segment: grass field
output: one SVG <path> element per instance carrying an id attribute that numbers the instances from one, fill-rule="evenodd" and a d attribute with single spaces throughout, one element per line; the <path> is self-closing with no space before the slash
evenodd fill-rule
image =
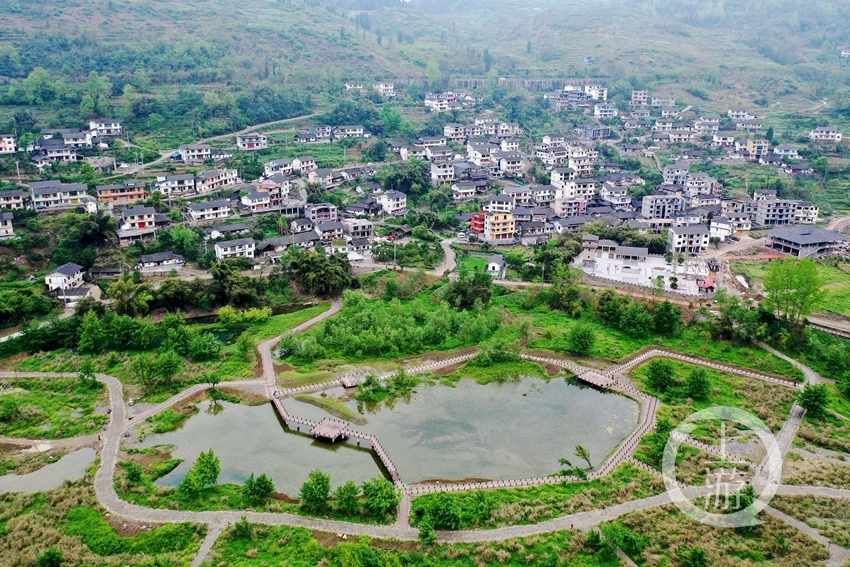
<path id="1" fill-rule="evenodd" d="M 850 315 L 850 264 L 845 263 L 834 266 L 819 263 L 819 273 L 824 281 L 823 289 L 826 293 L 825 297 L 818 303 L 816 310 L 824 312 L 832 312 L 845 315 Z M 731 262 L 730 267 L 734 275 L 743 275 L 753 291 L 763 292 L 763 282 L 770 268 L 770 262 L 756 260 Z"/>
<path id="2" fill-rule="evenodd" d="M 25 437 L 40 439 L 54 439 L 67 438 L 97 433 L 109 419 L 107 414 L 94 415 L 96 406 L 108 404 L 106 388 L 102 384 L 83 382 L 75 378 L 63 379 L 35 379 L 8 379 L 10 389 L 0 391 L 0 436 Z"/>
<path id="3" fill-rule="evenodd" d="M 486 270 L 487 258 L 482 256 L 463 255 L 458 262 L 458 269 L 465 269 L 470 272 L 481 271 Z"/>

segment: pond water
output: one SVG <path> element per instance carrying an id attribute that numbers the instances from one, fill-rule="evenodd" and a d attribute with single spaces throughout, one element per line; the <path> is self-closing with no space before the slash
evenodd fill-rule
<path id="1" fill-rule="evenodd" d="M 409 399 L 362 410 L 370 423 L 352 429 L 376 434 L 397 466 L 405 483 L 437 479 L 457 480 L 471 478 L 499 480 L 543 476 L 559 471 L 558 458 L 566 457 L 575 465 L 584 465 L 573 453 L 577 444 L 588 448 L 593 465 L 598 465 L 638 424 L 639 406 L 625 397 L 571 384 L 561 379 L 546 381 L 528 378 L 520 381 L 482 386 L 470 380 L 462 380 L 456 387 L 420 385 Z M 315 468 L 330 473 L 335 487 L 350 479 L 360 483 L 382 473 L 373 453 L 348 444 L 324 442 L 284 429 L 271 405 L 249 406 L 221 402 L 218 414 L 209 412 L 210 402 L 199 403 L 200 411 L 176 431 L 147 437 L 138 447 L 174 444 L 173 456 L 185 462 L 156 483 L 165 486 L 177 486 L 201 451 L 213 448 L 221 460 L 222 471 L 219 483 L 241 483 L 251 473 L 267 473 L 274 481 L 277 490 L 295 496 L 308 473 Z M 320 408 L 286 398 L 285 405 L 293 415 L 319 420 L 329 416 Z M 342 389 L 328 390 L 329 395 L 342 395 Z M 351 408 L 358 409 L 357 401 L 345 402 Z"/>
<path id="2" fill-rule="evenodd" d="M 66 480 L 77 480 L 83 476 L 87 467 L 94 461 L 96 453 L 93 448 L 84 448 L 63 456 L 59 461 L 46 465 L 40 469 L 31 473 L 23 475 L 8 474 L 0 477 L 0 493 L 7 492 L 35 492 L 49 490 L 57 488 Z"/>
<path id="3" fill-rule="evenodd" d="M 265 473 L 273 480 L 277 491 L 297 495 L 310 470 L 319 469 L 330 474 L 334 488 L 352 479 L 359 484 L 382 474 L 373 452 L 342 443 L 332 444 L 316 441 L 308 435 L 291 433 L 282 426 L 272 405 L 248 406 L 243 404 L 200 402 L 199 413 L 184 422 L 183 427 L 171 432 L 149 436 L 133 446 L 143 448 L 164 444 L 174 445 L 171 456 L 184 460 L 179 466 L 156 482 L 162 486 L 177 486 L 201 452 L 212 448 L 222 461 L 219 483 L 241 483 L 252 473 Z"/>
<path id="4" fill-rule="evenodd" d="M 558 458 L 568 458 L 575 466 L 587 466 L 574 453 L 576 445 L 581 445 L 589 450 L 592 464 L 596 467 L 636 427 L 639 419 L 638 403 L 622 396 L 572 384 L 563 379 L 542 380 L 527 378 L 520 381 L 480 385 L 472 380 L 461 380 L 455 387 L 420 385 L 410 398 L 368 409 L 359 404 L 369 423 L 351 428 L 375 434 L 389 454 L 405 482 L 412 483 L 435 479 L 456 480 L 471 478 L 502 480 L 550 475 L 560 469 Z M 292 414 L 317 420 L 327 416 L 323 409 L 288 398 L 284 403 Z M 351 408 L 358 409 L 358 403 L 352 400 L 345 403 Z M 332 395 L 342 393 L 337 390 L 326 392 Z"/>

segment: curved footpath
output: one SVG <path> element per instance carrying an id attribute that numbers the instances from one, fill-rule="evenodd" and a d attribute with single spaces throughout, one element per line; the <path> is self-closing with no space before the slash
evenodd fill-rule
<path id="1" fill-rule="evenodd" d="M 410 509 L 409 495 L 404 495 L 397 524 L 385 526 L 370 525 L 298 516 L 293 514 L 236 511 L 195 512 L 145 508 L 123 501 L 114 489 L 114 476 L 123 435 L 128 427 L 188 396 L 206 389 L 207 385 L 196 385 L 128 421 L 122 385 L 115 377 L 98 374 L 97 379 L 108 387 L 111 407 L 111 419 L 105 432 L 100 464 L 95 476 L 95 490 L 101 505 L 111 513 L 137 522 L 158 523 L 176 523 L 187 522 L 208 524 L 210 528 L 192 567 L 198 567 L 212 548 L 218 536 L 226 525 L 240 520 L 243 516 L 255 523 L 296 526 L 314 530 L 387 539 L 416 540 L 419 532 L 405 523 Z M 624 514 L 652 508 L 670 503 L 669 495 L 664 494 L 624 503 L 606 508 L 567 515 L 536 524 L 511 526 L 489 530 L 438 532 L 438 540 L 445 542 L 488 542 L 569 529 L 588 530 L 602 522 L 611 521 Z M 257 348 L 263 369 L 263 380 L 230 382 L 225 385 L 266 385 L 270 399 L 275 399 L 276 378 L 271 350 L 282 337 L 276 337 L 260 344 Z M 779 486 L 779 495 L 800 495 L 850 499 L 850 491 L 820 487 Z M 339 312 L 342 306 L 337 299 L 329 310 L 292 329 L 289 333 L 302 332 Z M 802 415 L 792 410 L 792 415 L 783 430 L 781 448 L 784 454 Z M 815 382 L 821 378 L 810 369 L 767 347 L 771 352 L 790 361 L 804 372 L 808 381 Z M 69 375 L 58 373 L 7 373 L 0 373 L 0 377 L 56 377 Z M 840 561 L 847 557 L 847 551 L 832 543 L 830 565 L 840 565 Z M 696 497 L 713 491 L 713 487 L 686 487 L 683 492 L 689 497 Z M 772 510 L 767 511 L 811 535 L 812 531 L 803 524 Z M 585 370 L 574 363 L 564 361 L 563 366 Z M 621 372 L 635 363 L 630 361 L 616 369 Z M 670 356 L 665 352 L 653 352 L 654 356 Z M 693 363 L 711 365 L 696 358 Z M 817 541 L 830 543 L 821 536 Z"/>

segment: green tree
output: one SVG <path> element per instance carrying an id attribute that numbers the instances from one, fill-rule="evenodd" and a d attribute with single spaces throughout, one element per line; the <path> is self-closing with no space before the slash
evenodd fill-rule
<path id="1" fill-rule="evenodd" d="M 696 400 L 704 400 L 709 397 L 711 390 L 711 383 L 707 371 L 702 368 L 694 368 L 691 372 L 686 380 L 686 389 L 689 397 Z"/>
<path id="2" fill-rule="evenodd" d="M 79 380 L 85 384 L 93 384 L 96 380 L 95 372 L 96 371 L 94 363 L 91 358 L 86 357 L 82 362 L 80 368 L 79 377 L 78 375 Z"/>
<path id="3" fill-rule="evenodd" d="M 436 543 L 436 538 L 434 524 L 430 516 L 425 515 L 420 522 L 419 528 L 418 539 L 421 544 L 430 546 Z"/>
<path id="4" fill-rule="evenodd" d="M 622 312 L 619 323 L 620 330 L 633 337 L 642 337 L 647 335 L 652 327 L 653 323 L 653 319 L 645 306 L 641 302 L 633 301 Z"/>
<path id="5" fill-rule="evenodd" d="M 194 467 L 197 471 L 201 481 L 205 486 L 217 484 L 218 477 L 221 471 L 220 461 L 211 447 L 208 452 L 201 452 L 194 465 Z"/>
<path id="6" fill-rule="evenodd" d="M 196 467 L 193 466 L 179 484 L 177 489 L 178 493 L 185 497 L 196 498 L 205 487 L 205 485 L 201 478 L 201 474 L 197 471 Z"/>
<path id="7" fill-rule="evenodd" d="M 250 355 L 253 350 L 254 344 L 253 337 L 246 331 L 240 334 L 236 342 L 235 348 L 240 358 L 243 362 L 248 362 Z"/>
<path id="8" fill-rule="evenodd" d="M 95 102 L 94 98 L 90 95 L 87 94 L 83 96 L 80 105 L 79 110 L 80 118 L 87 119 L 93 116 L 95 111 Z"/>
<path id="9" fill-rule="evenodd" d="M 82 353 L 97 353 L 101 351 L 104 345 L 104 340 L 106 337 L 106 332 L 97 313 L 93 310 L 87 312 L 84 316 L 79 332 L 78 351 Z"/>
<path id="10" fill-rule="evenodd" d="M 445 492 L 441 492 L 436 494 L 425 516 L 431 518 L 435 529 L 448 530 L 457 530 L 461 522 L 461 510 L 454 496 Z"/>
<path id="11" fill-rule="evenodd" d="M 36 567 L 61 567 L 63 556 L 61 552 L 56 547 L 51 547 L 41 554 L 38 557 L 36 561 Z"/>
<path id="12" fill-rule="evenodd" d="M 818 264 L 807 258 L 799 260 L 795 259 L 777 260 L 772 262 L 769 271 L 764 280 L 764 288 L 768 297 L 764 304 L 778 316 L 783 316 L 794 325 L 799 325 L 803 317 L 810 314 L 813 308 L 824 296 L 825 292 L 821 289 L 824 284 L 824 279 L 818 269 Z"/>
<path id="13" fill-rule="evenodd" d="M 267 475 L 263 474 L 256 478 L 252 472 L 251 475 L 246 479 L 242 488 L 242 494 L 244 498 L 253 503 L 263 503 L 274 491 L 274 485 L 272 480 Z"/>
<path id="14" fill-rule="evenodd" d="M 829 404 L 831 397 L 828 387 L 824 384 L 806 384 L 803 390 L 798 394 L 797 399 L 798 404 L 812 417 L 817 418 L 824 415 Z"/>
<path id="15" fill-rule="evenodd" d="M 772 141 L 774 137 L 774 128 L 775 127 L 771 126 L 767 129 L 765 137 L 768 141 Z"/>
<path id="16" fill-rule="evenodd" d="M 142 467 L 137 463 L 130 461 L 125 463 L 124 467 L 125 471 L 125 476 L 128 482 L 135 484 L 139 484 L 142 480 Z"/>
<path id="17" fill-rule="evenodd" d="M 394 484 L 390 481 L 382 477 L 377 477 L 363 484 L 362 489 L 365 496 L 365 507 L 374 515 L 378 517 L 383 517 L 389 515 L 397 509 L 400 501 L 400 495 Z"/>
<path id="18" fill-rule="evenodd" d="M 581 445 L 577 445 L 575 448 L 574 455 L 583 460 L 588 464 L 588 468 L 592 468 L 589 451 Z"/>
<path id="19" fill-rule="evenodd" d="M 681 308 L 673 304 L 668 300 L 656 306 L 653 315 L 653 319 L 655 331 L 660 334 L 667 336 L 674 336 L 678 334 L 682 324 L 681 313 Z"/>
<path id="20" fill-rule="evenodd" d="M 302 485 L 300 490 L 301 506 L 306 510 L 315 513 L 324 510 L 327 506 L 330 495 L 330 475 L 318 470 L 314 470 L 309 473 L 308 478 Z"/>
<path id="21" fill-rule="evenodd" d="M 355 515 L 358 511 L 360 507 L 359 499 L 360 489 L 354 482 L 349 480 L 344 484 L 338 487 L 334 493 L 337 508 L 346 515 L 351 516 Z"/>
<path id="22" fill-rule="evenodd" d="M 647 378 L 649 386 L 654 390 L 660 392 L 666 391 L 673 383 L 675 379 L 675 368 L 672 362 L 664 359 L 654 359 L 648 364 L 647 371 Z"/>
<path id="23" fill-rule="evenodd" d="M 584 323 L 578 323 L 572 327 L 569 333 L 567 341 L 567 350 L 573 354 L 582 355 L 588 355 L 593 349 L 596 339 L 596 335 L 592 325 Z"/>

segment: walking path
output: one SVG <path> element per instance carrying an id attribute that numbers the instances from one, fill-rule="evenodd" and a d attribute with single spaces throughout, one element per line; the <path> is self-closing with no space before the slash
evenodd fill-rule
<path id="1" fill-rule="evenodd" d="M 781 520 L 785 523 L 797 529 L 810 537 L 822 545 L 828 548 L 830 556 L 826 567 L 843 567 L 848 559 L 850 559 L 850 551 L 832 542 L 806 523 L 796 519 L 772 507 L 768 506 L 765 510 L 765 512 Z"/>
<path id="2" fill-rule="evenodd" d="M 111 409 L 111 419 L 105 432 L 100 464 L 95 476 L 95 488 L 99 501 L 110 513 L 140 522 L 159 523 L 191 522 L 209 524 L 209 532 L 193 564 L 197 567 L 207 556 L 224 526 L 245 517 L 252 522 L 273 525 L 299 526 L 315 530 L 411 541 L 417 539 L 418 531 L 408 525 L 411 496 L 422 493 L 423 486 L 408 486 L 404 492 L 397 522 L 390 526 L 378 526 L 311 518 L 290 514 L 234 511 L 196 512 L 146 508 L 123 501 L 116 493 L 113 481 L 122 438 L 126 428 L 156 409 L 149 410 L 131 422 L 127 419 L 122 384 L 114 377 L 98 374 L 97 379 L 108 386 Z M 602 522 L 611 521 L 625 514 L 670 503 L 669 496 L 665 494 L 632 501 L 601 509 L 567 515 L 537 524 L 511 526 L 490 530 L 438 532 L 438 540 L 449 542 L 486 542 L 569 529 L 587 530 Z M 655 470 L 633 459 L 632 453 L 641 436 L 652 429 L 658 401 L 630 386 L 618 382 L 610 387 L 642 400 L 641 426 L 624 442 L 616 453 L 588 476 L 597 477 L 608 473 L 617 464 L 628 462 L 657 474 Z M 275 388 L 276 380 L 271 350 L 281 337 L 277 337 L 259 344 L 258 349 L 263 369 L 263 381 L 247 381 L 240 384 L 266 384 L 269 396 L 275 402 L 280 403 Z M 850 490 L 803 486 L 780 486 L 778 493 L 785 495 L 803 495 L 850 499 Z M 779 436 L 779 449 L 784 454 L 793 438 L 803 412 L 796 409 Z M 771 381 L 776 378 L 725 365 L 721 365 L 686 356 L 689 362 Z M 573 362 L 525 355 L 526 359 L 553 364 L 573 370 L 579 375 L 592 371 Z M 615 368 L 614 376 L 654 356 L 678 357 L 666 351 L 651 351 Z M 336 300 L 330 310 L 292 329 L 292 333 L 301 332 L 340 311 L 342 305 Z M 573 479 L 565 477 L 557 480 L 545 478 L 497 483 L 508 486 L 528 486 L 535 483 L 560 482 Z M 43 377 L 66 377 L 74 375 L 55 373 L 0 373 L 0 377 L 28 376 Z M 713 491 L 714 487 L 683 487 L 684 495 L 694 498 Z M 203 389 L 205 385 L 197 385 L 156 407 L 184 399 L 195 388 Z M 484 486 L 477 484 L 451 485 L 450 490 L 470 490 Z M 411 370 L 432 368 L 447 361 L 425 363 Z M 809 380 L 818 379 L 816 373 L 799 364 Z M 834 558 L 841 559 L 843 551 L 832 551 Z M 792 382 L 779 380 L 793 388 Z"/>

